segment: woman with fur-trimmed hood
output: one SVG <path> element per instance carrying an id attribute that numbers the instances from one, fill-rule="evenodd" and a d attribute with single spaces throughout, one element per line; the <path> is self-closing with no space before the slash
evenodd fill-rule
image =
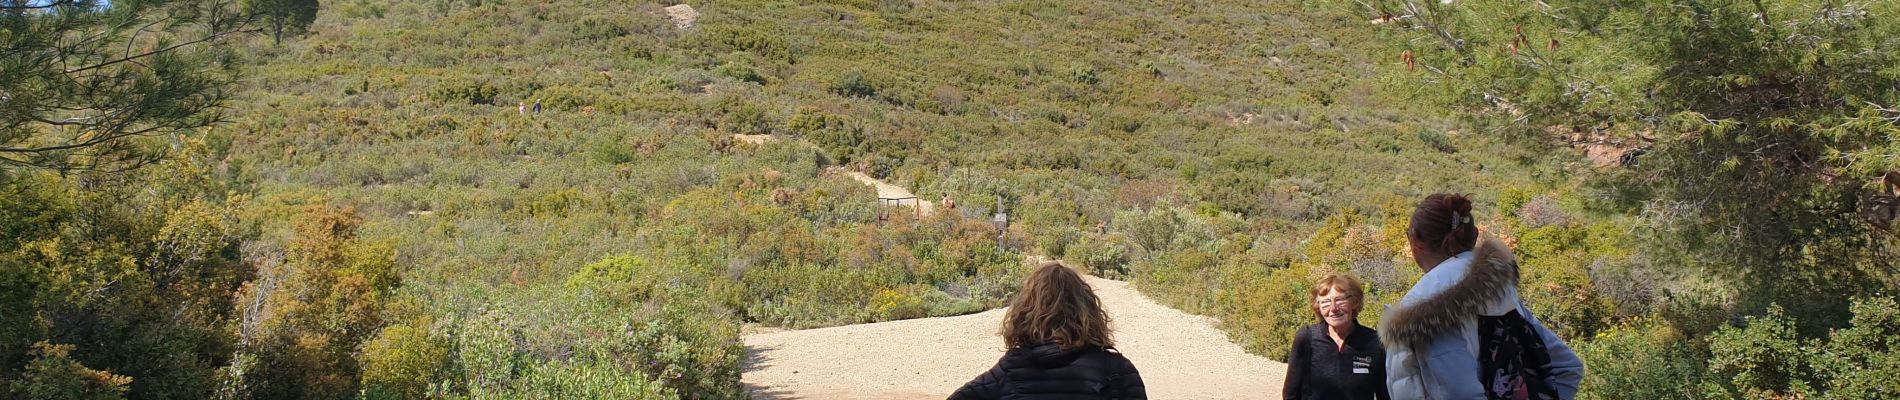
<path id="1" fill-rule="evenodd" d="M 1423 200 L 1411 218 L 1408 239 L 1415 260 L 1425 273 L 1398 304 L 1382 316 L 1378 333 L 1387 350 L 1387 385 L 1393 399 L 1535 399 L 1568 400 L 1573 398 L 1585 368 L 1571 349 L 1531 314 L 1517 295 L 1518 266 L 1509 246 L 1492 238 L 1480 238 L 1471 214 L 1471 201 L 1463 195 L 1435 194 Z"/>

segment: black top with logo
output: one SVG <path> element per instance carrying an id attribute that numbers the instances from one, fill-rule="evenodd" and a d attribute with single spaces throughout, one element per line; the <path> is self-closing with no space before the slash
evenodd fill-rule
<path id="1" fill-rule="evenodd" d="M 1391 399 L 1386 387 L 1385 352 L 1375 330 L 1356 324 L 1342 349 L 1328 333 L 1324 322 L 1300 329 L 1296 335 L 1288 359 L 1288 370 L 1283 397 L 1288 400 L 1342 400 Z"/>

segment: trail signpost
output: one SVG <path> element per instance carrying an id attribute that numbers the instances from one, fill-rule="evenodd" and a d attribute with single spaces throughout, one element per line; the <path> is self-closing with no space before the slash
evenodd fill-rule
<path id="1" fill-rule="evenodd" d="M 1008 215 L 1005 210 L 1002 197 L 998 194 L 996 210 L 992 220 L 998 231 L 997 242 L 997 248 L 999 252 L 1006 251 L 1006 242 L 1005 244 L 1007 229 L 1009 224 Z"/>

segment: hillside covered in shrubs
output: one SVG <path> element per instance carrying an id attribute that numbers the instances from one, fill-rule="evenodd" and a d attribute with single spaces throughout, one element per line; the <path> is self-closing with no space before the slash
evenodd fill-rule
<path id="1" fill-rule="evenodd" d="M 1896 192 L 1897 29 L 1891 3 L 1777 3 L 1765 28 L 1747 22 L 1758 4 L 1731 0 L 1543 9 L 1515 2 L 997 1 L 847 0 L 704 2 L 687 28 L 668 20 L 667 1 L 325 1 L 308 26 L 216 42 L 229 79 L 208 128 L 131 140 L 166 156 L 125 172 L 0 165 L 0 309 L 0 394 L 27 399 L 86 392 L 97 398 L 741 398 L 742 332 L 758 327 L 807 328 L 971 313 L 1004 305 L 1035 255 L 1063 260 L 1183 310 L 1219 318 L 1232 340 L 1265 357 L 1284 358 L 1295 329 L 1312 323 L 1308 285 L 1329 272 L 1357 275 L 1369 290 L 1362 323 L 1369 325 L 1421 275 L 1404 248 L 1407 219 L 1418 199 L 1436 191 L 1474 194 L 1480 228 L 1511 243 L 1521 257 L 1524 301 L 1586 359 L 1582 398 L 1885 398 L 1897 395 L 1879 380 L 1900 372 L 1893 219 L 1873 218 Z M 928 215 L 887 205 L 844 171 L 858 171 L 956 205 Z M 1618 150 L 1615 164 L 1585 158 L 1604 147 Z M 1012 222 L 1001 236 L 989 218 L 1001 210 Z M 1708 28 L 1733 41 L 1703 41 Z M 733 135 L 775 135 L 757 144 Z"/>

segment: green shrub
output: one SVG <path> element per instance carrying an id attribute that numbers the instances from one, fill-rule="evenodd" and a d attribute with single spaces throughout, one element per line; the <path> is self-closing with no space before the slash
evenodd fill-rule
<path id="1" fill-rule="evenodd" d="M 676 399 L 681 398 L 665 388 L 638 374 L 629 374 L 608 362 L 576 360 L 567 362 L 554 362 L 532 366 L 512 385 L 501 391 L 475 394 L 469 397 L 475 399 L 526 399 L 545 400 L 586 398 L 599 399 L 625 399 L 648 400 Z"/>
<path id="2" fill-rule="evenodd" d="M 634 13 L 609 12 L 607 13 L 591 13 L 581 17 L 571 25 L 574 36 L 574 40 L 584 42 L 600 42 L 623 37 L 637 33 L 646 34 L 662 29 L 664 23 L 661 18 L 634 18 L 641 15 Z"/>
<path id="3" fill-rule="evenodd" d="M 1269 185 L 1270 177 L 1256 171 L 1232 170 L 1224 171 L 1202 177 L 1197 185 L 1196 193 L 1200 198 L 1217 206 L 1223 210 L 1251 216 L 1262 215 L 1268 207 L 1267 203 L 1270 199 L 1266 192 L 1273 190 Z"/>
<path id="4" fill-rule="evenodd" d="M 1223 324 L 1236 330 L 1236 340 L 1249 350 L 1275 360 L 1285 360 L 1290 351 L 1294 335 L 1300 328 L 1318 322 L 1308 307 L 1312 300 L 1307 297 L 1313 281 L 1308 270 L 1300 267 L 1268 269 L 1264 266 L 1247 266 L 1222 275 L 1220 301 L 1224 306 Z"/>
<path id="5" fill-rule="evenodd" d="M 773 123 L 767 118 L 765 110 L 756 105 L 734 101 L 727 103 L 721 107 L 721 118 L 717 124 L 718 128 L 722 131 L 738 134 L 767 134 L 772 133 Z"/>
<path id="6" fill-rule="evenodd" d="M 253 339 L 239 351 L 268 367 L 246 372 L 238 378 L 243 390 L 253 396 L 280 398 L 334 398 L 358 393 L 362 379 L 354 354 L 368 338 L 382 329 L 391 294 L 401 283 L 393 248 L 386 242 L 358 238 L 363 220 L 360 213 L 349 207 L 308 206 L 293 227 L 293 234 L 281 265 L 261 271 L 263 281 L 275 282 L 275 287 L 248 285 L 237 294 L 242 303 L 259 307 Z"/>
<path id="7" fill-rule="evenodd" d="M 630 145 L 609 139 L 600 139 L 593 143 L 589 152 L 594 160 L 599 163 L 609 165 L 619 165 L 629 163 L 639 159 L 635 149 Z"/>
<path id="8" fill-rule="evenodd" d="M 438 102 L 454 104 L 494 105 L 497 97 L 500 93 L 500 89 L 485 81 L 472 81 L 461 79 L 454 79 L 439 83 L 429 93 L 430 98 Z"/>
<path id="9" fill-rule="evenodd" d="M 883 320 L 897 320 L 927 317 L 929 312 L 926 302 L 908 289 L 902 291 L 887 289 L 881 290 L 871 298 L 870 305 L 875 313 Z"/>
<path id="10" fill-rule="evenodd" d="M 1793 396 L 1810 397 L 1815 394 L 1810 384 L 1813 374 L 1809 366 L 1804 341 L 1795 334 L 1795 319 L 1784 315 L 1778 306 L 1771 307 L 1765 315 L 1749 316 L 1742 327 L 1724 327 L 1709 337 L 1710 349 L 1709 370 L 1713 375 L 1729 377 L 1729 383 L 1742 397 L 1759 398 Z"/>
<path id="11" fill-rule="evenodd" d="M 1540 227 L 1521 230 L 1517 238 L 1517 250 L 1521 275 L 1520 294 L 1534 313 L 1554 331 L 1565 337 L 1589 337 L 1604 326 L 1614 312 L 1614 306 L 1600 296 L 1591 276 L 1590 266 L 1595 260 L 1586 248 L 1588 230 L 1578 227 L 1559 225 L 1545 225 Z"/>
<path id="12" fill-rule="evenodd" d="M 878 86 L 862 72 L 857 70 L 849 70 L 837 76 L 827 86 L 828 91 L 839 96 L 852 97 L 863 97 L 868 98 L 877 96 L 879 92 Z"/>
<path id="13" fill-rule="evenodd" d="M 1433 130 L 1419 130 L 1415 135 L 1417 139 L 1427 147 L 1442 153 L 1455 153 L 1459 150 L 1453 144 L 1451 138 L 1444 133 Z"/>
<path id="14" fill-rule="evenodd" d="M 524 361 L 518 356 L 514 342 L 514 332 L 504 325 L 509 322 L 500 311 L 490 311 L 461 324 L 455 332 L 454 370 L 462 374 L 457 381 L 462 388 L 472 393 L 499 392 L 511 386 L 516 378 L 516 373 L 528 367 Z"/>
<path id="15" fill-rule="evenodd" d="M 1101 82 L 1100 71 L 1092 64 L 1084 62 L 1079 62 L 1070 65 L 1064 72 L 1064 78 L 1071 82 L 1086 85 L 1093 85 Z"/>
<path id="16" fill-rule="evenodd" d="M 778 35 L 750 26 L 737 27 L 731 26 L 710 26 L 703 29 L 704 37 L 711 41 L 713 46 L 724 50 L 749 52 L 768 59 L 786 62 L 795 62 L 799 54 Z"/>
<path id="17" fill-rule="evenodd" d="M 19 380 L 12 382 L 12 392 L 30 399 L 59 400 L 101 400 L 124 399 L 132 378 L 103 371 L 91 369 L 68 357 L 75 346 L 69 345 L 54 345 L 39 341 L 31 353 L 35 358 L 27 364 Z"/>
<path id="18" fill-rule="evenodd" d="M 1126 239 L 1118 235 L 1089 235 L 1079 243 L 1069 249 L 1067 257 L 1081 266 L 1090 273 L 1110 279 L 1129 279 L 1129 264 L 1133 261 L 1130 249 L 1131 245 L 1127 243 Z"/>
<path id="19" fill-rule="evenodd" d="M 1036 236 L 1036 245 L 1041 254 L 1047 254 L 1054 257 L 1068 259 L 1069 249 L 1086 235 L 1080 230 L 1072 226 L 1062 225 L 1039 230 Z M 1088 270 L 1094 270 L 1084 262 L 1081 266 Z"/>
<path id="20" fill-rule="evenodd" d="M 744 391 L 738 384 L 745 350 L 738 335 L 738 325 L 729 319 L 714 316 L 717 311 L 703 306 L 677 302 L 662 308 L 657 317 L 632 325 L 635 329 L 604 340 L 597 346 L 605 350 L 601 357 L 615 357 L 619 366 L 633 365 L 648 378 L 685 398 L 718 399 L 736 399 L 744 397 Z M 613 326 L 599 326 L 604 330 Z"/>
<path id="21" fill-rule="evenodd" d="M 629 296 L 630 301 L 639 301 L 664 296 L 669 282 L 676 282 L 680 275 L 672 269 L 658 266 L 639 256 L 615 256 L 591 263 L 586 265 L 566 279 L 564 286 L 571 290 L 595 290 Z"/>
<path id="22" fill-rule="evenodd" d="M 767 83 L 767 79 L 754 68 L 746 63 L 736 62 L 728 62 L 717 68 L 714 72 L 720 75 L 744 82 L 763 84 Z"/>
<path id="23" fill-rule="evenodd" d="M 1704 361 L 1709 355 L 1696 349 L 1690 340 L 1667 325 L 1648 320 L 1639 320 L 1602 331 L 1592 339 L 1571 341 L 1572 346 L 1587 367 L 1578 397 L 1585 400 L 1637 398 L 1648 399 L 1710 399 L 1723 397 L 1720 385 L 1709 381 Z"/>
<path id="24" fill-rule="evenodd" d="M 224 189 L 211 184 L 204 165 L 170 158 L 134 171 L 109 174 L 41 171 L 0 168 L 0 284 L 0 358 L 0 398 L 201 398 L 211 396 L 224 382 L 223 377 L 239 339 L 235 326 L 240 311 L 232 295 L 253 270 L 239 255 L 239 244 L 251 235 L 236 215 L 245 202 L 221 199 Z M 200 141 L 186 137 L 175 151 L 186 157 L 204 157 Z"/>
<path id="25" fill-rule="evenodd" d="M 1851 327 L 1831 332 L 1826 344 L 1807 352 L 1813 358 L 1812 366 L 1816 372 L 1816 383 L 1828 389 L 1825 399 L 1885 399 L 1900 398 L 1900 385 L 1895 385 L 1894 378 L 1900 376 L 1900 306 L 1892 297 L 1872 297 L 1858 299 L 1853 303 Z"/>
<path id="26" fill-rule="evenodd" d="M 405 121 L 406 129 L 402 131 L 397 131 L 400 139 L 409 139 L 448 136 L 456 132 L 462 127 L 456 118 L 439 115 L 430 115 Z M 376 178 L 377 183 L 383 183 L 384 179 Z M 376 175 L 382 175 L 379 171 Z"/>
<path id="27" fill-rule="evenodd" d="M 362 353 L 362 385 L 366 399 L 409 399 L 424 398 L 430 385 L 434 383 L 449 360 L 449 347 L 441 340 L 432 336 L 426 328 L 403 324 L 386 327 L 365 344 Z"/>
<path id="28" fill-rule="evenodd" d="M 686 84 L 670 76 L 649 76 L 638 82 L 635 86 L 640 91 L 646 93 L 671 92 L 683 91 L 688 88 Z"/>
<path id="29" fill-rule="evenodd" d="M 660 304 L 612 293 L 625 290 L 607 286 L 584 292 L 557 287 L 538 288 L 539 299 L 501 305 L 485 314 L 455 325 L 456 349 L 452 369 L 461 375 L 447 391 L 479 398 L 596 398 L 674 398 L 735 399 L 743 396 L 737 380 L 744 351 L 738 339 L 738 325 L 716 307 L 703 289 L 683 287 L 668 290 L 683 292 Z M 611 276 L 615 267 L 603 264 L 592 276 Z M 608 264 L 628 265 L 625 258 Z M 589 282 L 586 277 L 569 282 Z"/>
<path id="30" fill-rule="evenodd" d="M 549 110 L 572 111 L 578 111 L 586 107 L 594 107 L 614 111 L 620 110 L 624 101 L 614 101 L 612 96 L 594 88 L 563 85 L 558 85 L 539 90 L 534 92 L 533 96 Z"/>
<path id="31" fill-rule="evenodd" d="M 519 345 L 534 345 L 533 341 L 545 340 L 519 320 L 502 311 L 494 311 L 462 324 L 457 335 L 455 366 L 463 375 L 449 397 L 454 398 L 485 399 L 627 398 L 634 399 L 678 399 L 677 392 L 656 384 L 652 378 L 642 373 L 621 368 L 598 347 L 580 347 L 574 357 L 564 360 L 547 360 L 538 358 Z M 594 320 L 588 317 L 580 317 L 583 321 Z M 581 343 L 570 343 L 566 346 L 577 346 Z"/>

